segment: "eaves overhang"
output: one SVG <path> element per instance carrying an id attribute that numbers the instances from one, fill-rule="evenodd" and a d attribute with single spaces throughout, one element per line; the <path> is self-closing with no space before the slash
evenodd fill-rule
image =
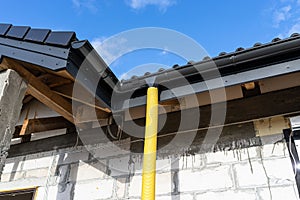
<path id="1" fill-rule="evenodd" d="M 10 24 L 0 24 L 0 62 L 4 58 L 8 58 L 38 66 L 39 66 L 41 71 L 46 70 L 58 71 L 63 70 L 67 70 L 76 80 L 77 73 L 80 67 L 87 68 L 90 70 L 84 72 L 85 80 L 82 84 L 87 90 L 96 91 L 96 98 L 103 102 L 104 107 L 111 107 L 110 97 L 113 89 L 113 85 L 117 83 L 117 79 L 102 59 L 96 52 L 88 40 L 78 41 L 75 32 L 69 31 L 53 31 L 46 29 L 34 29 L 29 27 L 19 26 L 14 26 Z M 87 54 L 91 59 L 87 59 Z"/>
<path id="2" fill-rule="evenodd" d="M 234 52 L 230 53 L 220 53 L 218 57 L 211 58 L 205 57 L 201 62 L 190 62 L 183 66 L 176 65 L 172 68 L 153 73 L 147 73 L 143 76 L 119 81 L 117 78 L 101 57 L 87 40 L 78 41 L 74 32 L 54 31 L 46 29 L 35 29 L 24 26 L 13 26 L 9 24 L 0 24 L 0 59 L 9 58 L 24 62 L 30 63 L 40 67 L 42 69 L 56 71 L 65 70 L 85 87 L 86 89 L 95 94 L 96 98 L 102 101 L 104 107 L 108 107 L 115 111 L 121 111 L 132 107 L 143 106 L 146 104 L 146 90 L 150 82 L 158 87 L 160 91 L 160 101 L 165 101 L 189 95 L 192 93 L 199 93 L 213 89 L 245 83 L 262 79 L 300 71 L 300 38 L 299 34 L 294 34 L 290 37 L 282 40 L 277 38 L 273 39 L 272 42 L 264 44 L 257 43 L 252 47 L 247 49 L 239 48 Z M 180 91 L 180 96 L 174 94 L 174 91 Z M 185 90 L 188 85 L 193 90 Z M 222 80 L 217 85 L 215 80 Z M 80 71 L 80 78 L 77 77 Z M 115 98 L 112 103 L 112 96 Z"/>
<path id="3" fill-rule="evenodd" d="M 121 110 L 133 107 L 145 105 L 146 99 L 145 92 L 151 79 L 153 83 L 160 88 L 160 101 L 165 101 L 210 90 L 241 84 L 258 80 L 291 73 L 300 71 L 300 38 L 298 34 L 293 34 L 291 37 L 283 40 L 275 39 L 270 43 L 264 44 L 256 44 L 251 48 L 248 49 L 238 48 L 236 52 L 228 53 L 221 53 L 219 56 L 212 58 L 205 57 L 202 61 L 194 63 L 189 62 L 187 65 L 181 66 L 176 65 L 172 68 L 150 74 L 146 72 L 144 76 L 138 77 L 134 76 L 128 80 L 122 80 L 119 84 L 118 90 L 115 90 L 116 95 L 115 99 L 120 99 L 114 105 L 113 109 L 117 110 Z M 135 91 L 131 98 L 127 98 L 133 90 Z"/>

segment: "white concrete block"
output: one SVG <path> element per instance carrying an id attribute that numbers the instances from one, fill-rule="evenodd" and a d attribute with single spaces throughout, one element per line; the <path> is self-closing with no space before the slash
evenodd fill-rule
<path id="1" fill-rule="evenodd" d="M 129 186 L 129 196 L 132 197 L 137 196 L 137 197 L 141 195 L 142 181 L 142 176 L 138 175 L 134 176 L 133 176 L 130 181 Z"/>
<path id="2" fill-rule="evenodd" d="M 199 194 L 196 196 L 196 200 L 221 200 L 219 199 L 226 200 L 245 200 L 243 199 L 252 200 L 256 200 L 256 195 L 254 190 L 239 191 L 235 191 L 229 190 L 230 191 L 218 192 L 209 192 L 201 194 Z"/>
<path id="3" fill-rule="evenodd" d="M 117 197 L 117 199 L 123 198 L 125 196 L 126 186 L 126 178 L 120 178 L 116 179 L 116 184 L 115 193 L 117 194 L 115 194 Z"/>
<path id="4" fill-rule="evenodd" d="M 234 165 L 235 177 L 237 184 L 238 187 L 247 187 L 262 186 L 267 184 L 267 178 L 262 164 L 258 161 L 254 161 L 250 163 L 246 161 L 243 162 L 238 164 L 236 164 Z M 251 170 L 252 167 L 252 172 Z"/>
<path id="5" fill-rule="evenodd" d="M 17 171 L 20 171 L 22 168 L 22 162 L 24 158 L 24 156 L 19 156 L 21 157 L 8 158 L 6 161 L 4 168 L 3 173 L 9 173 Z"/>
<path id="6" fill-rule="evenodd" d="M 275 144 L 267 144 L 260 147 L 259 147 L 261 150 L 261 154 L 263 158 L 283 157 L 289 157 L 289 154 L 288 149 L 286 145 L 286 143 L 277 143 Z"/>
<path id="7" fill-rule="evenodd" d="M 259 147 L 251 147 L 247 148 L 239 149 L 227 151 L 220 151 L 212 153 L 208 153 L 206 154 L 207 158 L 207 164 L 227 163 L 234 163 L 242 161 L 252 159 L 250 160 L 256 159 L 256 160 L 260 158 L 258 150 Z"/>
<path id="8" fill-rule="evenodd" d="M 33 178 L 27 179 L 21 178 L 16 181 L 4 182 L 0 182 L 0 185 L 1 191 L 20 190 L 18 189 L 22 188 L 31 188 L 43 185 L 45 184 L 45 179 L 41 178 Z"/>
<path id="9" fill-rule="evenodd" d="M 172 190 L 173 192 L 173 187 L 174 187 L 172 183 L 172 176 L 171 172 L 168 172 L 164 173 L 157 173 L 156 176 L 156 193 L 157 195 L 166 194 L 171 194 Z"/>
<path id="10" fill-rule="evenodd" d="M 270 184 L 273 185 L 278 185 L 291 184 L 295 183 L 295 179 L 290 158 L 279 158 L 281 159 L 264 160 L 264 165 L 267 172 L 268 176 L 270 180 Z"/>
<path id="11" fill-rule="evenodd" d="M 179 159 L 178 169 L 188 169 L 199 168 L 203 168 L 206 164 L 207 159 L 205 154 L 195 154 L 197 155 L 180 156 Z M 172 166 L 173 170 L 174 169 L 176 168 L 174 164 Z"/>
<path id="12" fill-rule="evenodd" d="M 2 174 L 1 178 L 1 182 L 10 182 L 15 181 L 20 179 L 24 179 L 25 175 L 25 172 L 23 171 L 19 172 L 14 172 L 10 173 Z"/>
<path id="13" fill-rule="evenodd" d="M 34 177 L 38 178 L 47 177 L 48 175 L 49 168 L 40 168 L 42 169 L 38 169 L 30 170 L 25 172 L 25 178 L 30 178 Z"/>
<path id="14" fill-rule="evenodd" d="M 113 177 L 120 176 L 129 176 L 130 173 L 129 168 L 129 163 L 130 157 L 127 155 L 123 155 L 125 156 L 121 156 L 118 158 L 114 158 L 109 160 L 108 165 L 108 169 L 110 170 L 110 174 L 109 175 Z"/>
<path id="15" fill-rule="evenodd" d="M 53 157 L 51 156 L 47 157 L 42 157 L 34 158 L 26 157 L 26 160 L 23 161 L 23 166 L 22 170 L 28 170 L 41 168 L 45 168 L 49 167 L 52 163 Z"/>
<path id="16" fill-rule="evenodd" d="M 167 158 L 161 159 L 157 159 L 156 162 L 156 170 L 157 172 L 162 171 L 170 171 L 171 169 L 171 159 L 166 157 Z"/>
<path id="17" fill-rule="evenodd" d="M 258 195 L 260 200 L 270 200 L 268 199 L 277 200 L 299 200 L 298 193 L 296 186 L 292 186 L 293 185 L 289 186 L 273 187 L 272 187 L 270 191 L 268 187 L 258 189 Z"/>
<path id="18" fill-rule="evenodd" d="M 104 179 L 106 180 L 89 181 L 91 182 L 83 183 L 78 183 L 75 185 L 74 196 L 74 200 L 81 200 L 85 199 L 90 200 L 107 199 L 112 197 L 113 193 L 113 189 L 114 183 L 113 185 L 114 180 L 112 179 Z"/>
<path id="19" fill-rule="evenodd" d="M 235 153 L 236 151 L 238 155 L 239 153 L 239 157 L 240 161 L 248 160 L 247 161 L 250 159 L 251 160 L 260 159 L 259 150 L 260 147 L 251 147 L 249 148 L 244 148 L 239 150 L 235 150 Z"/>
<path id="20" fill-rule="evenodd" d="M 106 174 L 106 166 L 100 161 L 92 163 L 87 163 L 71 164 L 71 168 L 69 178 L 70 181 L 80 181 L 94 179 L 102 179 Z"/>
<path id="21" fill-rule="evenodd" d="M 89 158 L 89 152 L 87 151 L 82 151 L 80 152 L 68 152 L 60 154 L 62 157 L 63 155 L 63 159 L 59 159 L 58 164 L 59 165 L 74 163 L 81 161 L 87 161 Z"/>
<path id="22" fill-rule="evenodd" d="M 206 153 L 207 164 L 213 164 L 224 163 L 228 163 L 237 162 L 238 160 L 238 156 L 236 152 L 234 151 L 217 151 L 219 152 Z"/>
<path id="23" fill-rule="evenodd" d="M 171 159 L 166 157 L 167 158 L 157 158 L 156 163 L 156 171 L 159 172 L 163 172 L 170 171 L 171 169 L 172 162 Z M 134 167 L 134 173 L 137 174 L 142 174 L 143 164 L 143 159 L 138 157 L 133 157 L 132 159 Z"/>
<path id="24" fill-rule="evenodd" d="M 230 166 L 228 165 L 223 165 L 225 166 L 207 168 L 197 171 L 185 170 L 179 171 L 178 175 L 179 177 L 179 192 L 200 191 L 214 189 L 216 190 L 221 189 L 227 189 L 233 187 L 232 175 L 230 170 Z"/>
<path id="25" fill-rule="evenodd" d="M 156 195 L 168 194 L 172 194 L 171 193 L 173 189 L 172 181 L 172 177 L 171 172 L 166 172 L 168 173 L 164 173 L 156 174 Z M 141 195 L 142 183 L 142 176 L 138 175 L 133 177 L 132 176 L 129 187 L 129 196 L 132 197 L 139 196 Z"/>

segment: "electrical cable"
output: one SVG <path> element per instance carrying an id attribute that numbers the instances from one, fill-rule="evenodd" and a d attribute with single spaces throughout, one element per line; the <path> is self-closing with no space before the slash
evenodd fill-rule
<path id="1" fill-rule="evenodd" d="M 292 130 L 289 136 L 289 148 L 288 149 L 293 161 L 294 165 L 294 175 L 296 178 L 297 174 L 297 162 L 294 156 L 294 155 L 291 150 L 292 146 L 292 140 L 293 132 Z"/>
<path id="2" fill-rule="evenodd" d="M 116 136 L 114 135 L 113 134 L 111 130 L 112 118 L 113 118 L 112 115 L 108 118 L 108 121 L 109 119 L 108 124 L 111 124 L 107 126 L 107 132 L 110 136 L 112 138 L 116 140 L 119 140 L 120 139 L 120 135 L 122 131 L 122 127 L 119 125 L 116 127 L 118 128 L 117 131 Z"/>

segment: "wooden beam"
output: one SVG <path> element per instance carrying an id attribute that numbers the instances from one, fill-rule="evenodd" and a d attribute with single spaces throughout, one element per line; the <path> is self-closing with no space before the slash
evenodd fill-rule
<path id="1" fill-rule="evenodd" d="M 76 115 L 76 124 L 78 124 L 82 123 L 91 122 L 103 119 L 108 119 L 108 118 L 111 114 L 107 112 L 103 112 L 102 110 L 95 109 L 95 107 L 84 105 L 80 105 L 82 106 L 78 106 L 76 110 L 77 110 Z M 91 113 L 95 113 L 96 117 L 96 119 L 93 119 Z"/>
<path id="2" fill-rule="evenodd" d="M 277 91 L 252 97 L 234 100 L 229 101 L 227 105 L 227 117 L 224 124 L 237 123 L 237 125 L 233 125 L 224 128 L 222 133 L 226 132 L 226 140 L 233 136 L 232 126 L 236 128 L 235 135 L 238 134 L 238 138 L 248 138 L 249 136 L 255 136 L 255 132 L 252 121 L 273 116 L 284 116 L 293 113 L 300 113 L 300 87 Z M 92 129 L 82 133 L 77 143 L 77 134 L 68 134 L 31 142 L 31 145 L 21 144 L 13 145 L 8 153 L 10 157 L 25 155 L 31 153 L 37 153 L 37 151 L 48 151 L 56 149 L 69 147 L 75 144 L 82 145 L 80 138 L 86 137 L 96 143 L 105 142 L 107 138 L 99 138 L 99 132 L 101 128 L 105 133 L 106 127 Z M 163 135 L 171 133 L 176 133 L 179 127 L 175 124 L 179 124 L 181 119 L 181 113 L 179 112 L 168 113 L 168 114 L 166 123 L 163 128 L 159 133 L 159 135 Z M 211 106 L 202 106 L 200 109 L 200 113 L 201 119 L 197 128 L 207 128 L 210 121 Z M 136 124 L 143 126 L 145 118 L 134 120 Z M 167 136 L 163 137 L 159 137 L 159 141 L 163 139 L 168 142 L 172 139 L 173 135 L 170 135 L 168 140 Z M 125 130 L 132 125 L 124 121 L 124 126 Z M 205 130 L 203 131 L 199 131 L 198 135 L 205 134 Z M 140 134 L 143 138 L 143 129 Z M 196 142 L 200 141 L 197 135 Z M 141 144 L 135 141 L 134 144 Z M 193 119 L 192 114 L 189 119 Z M 125 133 L 122 137 L 126 137 Z M 134 146 L 131 150 L 135 150 Z M 132 138 L 133 142 L 136 139 Z"/>
<path id="3" fill-rule="evenodd" d="M 48 118 L 30 119 L 28 119 L 28 122 L 26 130 L 22 135 L 20 131 L 19 133 L 20 134 L 15 133 L 14 136 L 14 137 L 18 137 L 23 135 L 27 135 L 32 133 L 41 132 L 52 130 L 67 128 L 69 128 L 73 126 L 74 125 L 62 117 L 50 117 Z M 21 126 L 15 129 L 21 131 L 20 130 Z"/>
<path id="4" fill-rule="evenodd" d="M 63 85 L 69 84 L 73 82 L 69 79 L 67 79 L 63 77 L 57 75 L 46 73 L 47 74 L 43 74 L 37 77 L 40 80 L 44 83 L 50 88 L 57 87 Z"/>
<path id="5" fill-rule="evenodd" d="M 82 146 L 82 142 L 81 142 L 80 138 L 78 138 L 77 134 L 63 134 L 65 135 L 61 135 L 43 139 L 32 141 L 29 143 L 22 143 L 14 145 L 12 145 L 9 151 L 8 157 L 12 157 L 37 153 L 48 151 L 56 150 L 58 149 L 71 147 L 77 144 L 78 146 Z"/>
<path id="6" fill-rule="evenodd" d="M 75 81 L 74 77 L 71 75 L 65 70 L 61 70 L 55 73 L 56 74 L 57 74 L 62 77 L 69 79 L 73 81 Z"/>
<path id="7" fill-rule="evenodd" d="M 23 104 L 29 103 L 32 99 L 35 99 L 30 95 L 29 94 L 25 96 L 23 100 Z"/>
<path id="8" fill-rule="evenodd" d="M 72 107 L 71 103 L 59 95 L 55 93 L 46 85 L 19 63 L 10 59 L 6 58 L 4 58 L 1 64 L 1 68 L 7 68 L 15 70 L 20 76 L 28 82 L 28 93 L 30 94 L 41 102 L 61 115 L 66 119 L 71 122 L 74 123 L 74 121 L 72 111 Z"/>
<path id="9" fill-rule="evenodd" d="M 292 88 L 263 94 L 251 97 L 232 100 L 226 103 L 226 113 L 224 125 L 237 124 L 256 121 L 261 119 L 279 116 L 295 115 L 300 113 L 300 87 Z M 167 113 L 167 116 L 159 116 L 159 135 L 161 135 L 178 132 L 178 128 L 183 116 L 186 119 L 195 119 L 195 114 L 199 114 L 200 120 L 197 127 L 191 127 L 188 120 L 186 120 L 186 124 L 183 126 L 181 131 L 188 131 L 195 128 L 204 129 L 210 127 L 212 108 L 210 104 L 205 106 L 200 106 L 198 111 L 194 108 Z M 145 118 L 140 118 L 138 119 L 133 119 L 134 123 L 141 127 L 140 132 L 135 132 L 139 130 L 132 129 L 132 121 L 125 121 L 122 129 L 130 135 L 138 135 L 143 139 Z M 221 104 L 215 104 L 213 112 L 218 113 L 222 113 L 224 108 Z M 102 123 L 101 126 L 104 126 L 108 124 Z"/>
<path id="10" fill-rule="evenodd" d="M 28 116 L 30 109 L 30 105 L 27 110 L 26 114 L 22 127 L 19 135 L 21 136 L 24 135 L 28 127 L 29 121 Z"/>
<path id="11" fill-rule="evenodd" d="M 79 88 L 81 94 L 80 95 L 80 96 L 84 96 L 88 98 L 85 98 L 93 101 L 88 102 L 78 98 L 74 97 L 72 93 L 73 91 L 73 84 L 69 84 L 67 85 L 63 85 L 59 87 L 56 87 L 52 88 L 53 92 L 54 92 L 64 97 L 86 105 L 91 107 L 97 110 L 102 111 L 107 113 L 111 113 L 110 109 L 109 108 L 101 107 L 101 103 L 96 99 L 95 100 L 95 96 L 94 96 L 82 87 L 78 86 L 75 86 Z"/>
<path id="12" fill-rule="evenodd" d="M 256 136 L 261 136 L 259 137 L 271 135 L 282 134 L 282 131 L 289 128 L 289 123 L 288 119 L 283 117 L 284 116 L 278 116 L 269 118 L 264 119 L 256 120 L 252 123 L 254 123 L 254 127 L 256 132 Z"/>
<path id="13" fill-rule="evenodd" d="M 28 90 L 31 95 L 47 106 L 55 111 L 61 115 L 66 119 L 71 122 L 74 123 L 74 121 L 72 111 L 72 105 L 62 97 L 52 91 L 44 85 L 41 88 L 41 85 L 28 84 Z"/>

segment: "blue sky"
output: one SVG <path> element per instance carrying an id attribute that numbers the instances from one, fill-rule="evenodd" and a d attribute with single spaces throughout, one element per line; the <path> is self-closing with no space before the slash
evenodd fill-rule
<path id="1" fill-rule="evenodd" d="M 6 0 L 1 2 L 1 6 L 0 23 L 10 23 L 16 25 L 27 25 L 37 28 L 48 28 L 56 30 L 71 30 L 76 32 L 79 39 L 87 39 L 96 46 L 104 40 L 109 37 L 124 31 L 135 28 L 148 27 L 160 27 L 172 29 L 187 35 L 195 40 L 205 48 L 209 55 L 214 56 L 223 51 L 230 52 L 241 46 L 244 47 L 250 47 L 256 42 L 260 42 L 265 43 L 271 41 L 275 37 L 287 37 L 293 32 L 300 32 L 300 0 L 250 0 L 246 1 L 236 0 L 227 1 L 213 0 L 54 0 L 50 1 L 30 0 L 25 1 L 13 0 Z M 138 65 L 152 62 L 170 66 L 176 63 L 183 64 L 185 61 L 171 54 L 157 51 L 146 50 L 139 52 L 135 52 L 121 58 L 116 62 L 111 65 L 115 73 L 119 76 L 134 67 Z"/>

